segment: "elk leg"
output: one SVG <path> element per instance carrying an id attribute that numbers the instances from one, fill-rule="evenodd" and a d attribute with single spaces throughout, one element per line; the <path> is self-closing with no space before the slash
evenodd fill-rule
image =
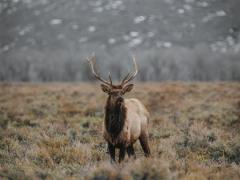
<path id="1" fill-rule="evenodd" d="M 148 141 L 148 137 L 146 133 L 142 133 L 139 138 L 140 142 L 141 145 L 146 157 L 149 157 L 150 155 L 150 150 Z"/>
<path id="2" fill-rule="evenodd" d="M 121 148 L 120 146 L 119 158 L 119 162 L 120 164 L 123 159 L 124 161 L 125 155 L 126 150 L 124 146 L 122 146 Z"/>
<path id="3" fill-rule="evenodd" d="M 110 155 L 112 161 L 115 161 L 115 149 L 114 145 L 113 145 L 109 143 L 108 144 L 108 148 Z"/>
<path id="4" fill-rule="evenodd" d="M 133 146 L 134 145 L 131 145 L 127 147 L 127 152 L 129 157 L 133 156 L 135 160 L 136 158 L 135 152 Z"/>

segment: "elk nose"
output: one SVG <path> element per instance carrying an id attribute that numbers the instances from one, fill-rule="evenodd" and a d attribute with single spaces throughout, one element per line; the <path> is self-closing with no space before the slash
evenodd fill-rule
<path id="1" fill-rule="evenodd" d="M 124 98 L 120 96 L 119 96 L 117 100 L 117 102 L 122 103 L 124 100 Z"/>

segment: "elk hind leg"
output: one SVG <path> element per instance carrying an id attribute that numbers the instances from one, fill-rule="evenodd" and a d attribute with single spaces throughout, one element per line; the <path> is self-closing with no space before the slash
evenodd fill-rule
<path id="1" fill-rule="evenodd" d="M 144 152 L 146 157 L 149 157 L 151 153 L 150 154 L 150 150 L 148 141 L 148 137 L 146 133 L 142 133 L 139 138 L 141 146 Z"/>
<path id="2" fill-rule="evenodd" d="M 134 150 L 133 145 L 131 145 L 127 147 L 127 152 L 129 157 L 134 157 L 134 159 L 136 159 L 136 155 Z"/>
<path id="3" fill-rule="evenodd" d="M 133 145 L 131 145 L 127 147 L 128 158 L 129 157 L 134 157 L 132 158 L 136 159 L 136 155 L 134 150 Z"/>

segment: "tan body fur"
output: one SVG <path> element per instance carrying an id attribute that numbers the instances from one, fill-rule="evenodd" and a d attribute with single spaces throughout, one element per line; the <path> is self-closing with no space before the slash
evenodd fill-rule
<path id="1" fill-rule="evenodd" d="M 103 135 L 105 139 L 105 140 L 114 145 L 122 144 L 126 147 L 135 143 L 139 138 L 141 134 L 143 134 L 148 135 L 148 131 L 149 113 L 144 106 L 138 99 L 132 98 L 130 99 L 126 99 L 124 100 L 125 106 L 127 110 L 127 114 L 124 126 L 121 132 L 118 136 L 117 138 L 112 138 L 111 134 L 108 133 L 106 129 L 105 123 L 104 122 L 103 129 Z"/>

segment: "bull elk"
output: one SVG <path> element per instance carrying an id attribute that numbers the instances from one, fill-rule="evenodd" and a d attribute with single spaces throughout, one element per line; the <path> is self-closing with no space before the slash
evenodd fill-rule
<path id="1" fill-rule="evenodd" d="M 113 85 L 110 73 L 109 74 L 109 81 L 105 80 L 97 73 L 96 73 L 94 64 L 95 60 L 95 56 L 91 56 L 90 58 L 87 58 L 92 72 L 95 78 L 102 82 L 101 87 L 102 91 L 108 94 L 108 96 L 105 107 L 105 119 L 103 125 L 103 135 L 108 144 L 108 150 L 112 160 L 115 161 L 115 149 L 118 148 L 119 150 L 119 163 L 124 159 L 126 150 L 129 157 L 136 157 L 134 150 L 133 144 L 139 139 L 142 148 L 147 158 L 150 154 L 150 150 L 148 140 L 148 132 L 149 114 L 145 107 L 139 100 L 134 98 L 126 99 L 122 96 L 126 93 L 129 92 L 133 89 L 134 84 L 129 84 L 130 81 L 134 79 L 138 72 L 137 64 L 133 56 L 133 61 L 135 69 L 133 73 L 128 73 L 123 79 L 119 85 Z"/>

